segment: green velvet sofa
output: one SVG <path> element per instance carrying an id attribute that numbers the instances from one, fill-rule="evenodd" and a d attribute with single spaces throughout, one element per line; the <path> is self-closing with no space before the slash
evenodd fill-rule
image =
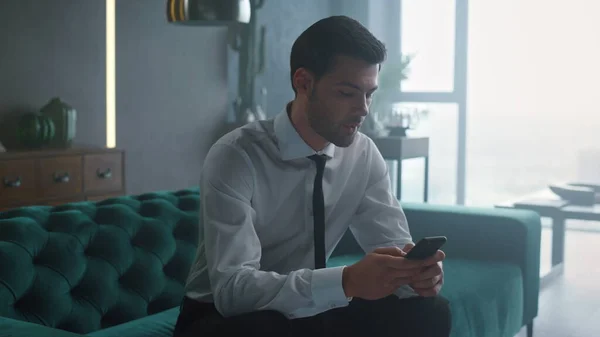
<path id="1" fill-rule="evenodd" d="M 0 212 L 0 336 L 57 337 L 79 336 L 98 337 L 169 337 L 177 317 L 187 273 L 195 255 L 198 235 L 199 194 L 196 189 L 160 192 L 115 198 L 95 203 L 91 202 L 72 203 L 55 207 L 35 206 Z M 453 337 L 513 337 L 525 324 L 531 327 L 538 310 L 540 236 L 541 227 L 539 215 L 527 211 L 404 203 L 404 207 L 415 239 L 429 235 L 446 235 L 449 240 L 445 247 L 447 255 L 443 293 L 450 301 L 453 314 Z M 363 254 L 351 235 L 347 233 L 328 262 L 330 266 L 355 262 Z"/>

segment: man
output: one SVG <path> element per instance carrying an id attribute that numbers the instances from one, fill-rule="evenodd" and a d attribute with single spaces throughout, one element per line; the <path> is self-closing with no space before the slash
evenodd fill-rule
<path id="1" fill-rule="evenodd" d="M 211 148 L 206 158 L 201 180 L 202 226 L 197 256 L 186 286 L 186 294 L 174 334 L 176 337 L 225 335 L 246 336 L 406 336 L 448 337 L 450 329 L 450 313 L 447 301 L 438 295 L 443 282 L 442 263 L 443 251 L 425 261 L 408 260 L 403 257 L 413 245 L 404 213 L 392 193 L 386 164 L 372 141 L 358 130 L 366 115 L 377 84 L 379 69 L 386 56 L 385 46 L 355 20 L 340 15 L 318 21 L 299 36 L 291 51 L 291 83 L 296 97 L 273 119 L 251 123 L 224 136 Z M 324 268 L 325 261 L 348 228 L 367 254 L 361 261 L 349 266 Z"/>

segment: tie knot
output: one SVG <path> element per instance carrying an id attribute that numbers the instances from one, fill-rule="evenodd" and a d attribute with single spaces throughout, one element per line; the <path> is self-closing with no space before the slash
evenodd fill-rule
<path id="1" fill-rule="evenodd" d="M 314 161 L 318 164 L 324 163 L 326 162 L 326 158 L 325 155 L 322 155 L 316 154 L 308 157 L 310 159 Z"/>
<path id="2" fill-rule="evenodd" d="M 322 172 L 324 169 L 326 162 L 326 157 L 323 155 L 316 154 L 308 157 L 310 159 L 316 162 L 317 166 L 318 172 Z"/>

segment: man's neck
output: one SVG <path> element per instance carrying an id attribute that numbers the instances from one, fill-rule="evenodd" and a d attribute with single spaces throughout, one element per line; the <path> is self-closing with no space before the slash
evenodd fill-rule
<path id="1" fill-rule="evenodd" d="M 304 141 L 308 145 L 317 152 L 323 150 L 329 143 L 314 131 L 309 123 L 306 111 L 306 106 L 295 100 L 287 104 L 286 111 L 293 126 Z"/>

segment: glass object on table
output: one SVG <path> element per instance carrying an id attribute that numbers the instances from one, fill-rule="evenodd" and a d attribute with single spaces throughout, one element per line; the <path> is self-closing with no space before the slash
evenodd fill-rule
<path id="1" fill-rule="evenodd" d="M 457 125 L 458 119 L 458 105 L 454 103 L 423 103 L 403 102 L 393 105 L 399 111 L 427 111 L 427 115 L 421 117 L 417 126 L 413 129 L 408 131 L 408 137 L 429 137 L 429 202 L 441 204 L 456 204 L 458 133 Z M 423 173 L 425 164 L 423 158 L 407 159 L 402 162 L 402 201 L 422 202 L 424 183 Z M 390 169 L 390 177 L 394 183 L 397 171 L 391 171 L 397 168 L 398 163 L 387 162 Z"/>

